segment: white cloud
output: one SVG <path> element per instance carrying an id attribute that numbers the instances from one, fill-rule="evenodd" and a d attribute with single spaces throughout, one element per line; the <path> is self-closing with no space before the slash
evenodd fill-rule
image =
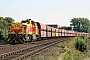
<path id="1" fill-rule="evenodd" d="M 32 14 L 31 14 L 27 12 L 24 12 L 22 13 L 24 18 L 32 18 Z"/>

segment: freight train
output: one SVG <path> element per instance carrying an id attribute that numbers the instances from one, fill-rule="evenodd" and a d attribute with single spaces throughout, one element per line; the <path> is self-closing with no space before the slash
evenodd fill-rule
<path id="1" fill-rule="evenodd" d="M 21 20 L 23 21 L 19 22 L 12 23 L 9 29 L 8 42 L 10 42 L 10 44 L 17 43 L 32 42 L 37 41 L 35 40 L 49 39 L 54 38 L 67 37 L 82 36 L 87 35 L 85 36 L 89 36 L 89 33 L 79 32 L 74 32 L 69 30 L 68 32 L 68 30 L 60 29 L 53 27 L 52 27 L 48 25 L 43 24 L 39 22 L 36 22 L 30 19 L 25 19 L 27 20 Z"/>

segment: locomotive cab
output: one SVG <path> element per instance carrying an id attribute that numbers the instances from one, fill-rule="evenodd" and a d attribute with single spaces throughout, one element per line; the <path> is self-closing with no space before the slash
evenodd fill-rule
<path id="1" fill-rule="evenodd" d="M 26 38 L 25 36 L 26 40 L 27 41 L 33 41 L 37 40 L 37 39 L 39 35 L 37 33 L 37 27 L 36 23 L 32 20 L 30 19 L 26 19 L 28 20 L 22 20 L 21 22 L 25 27 L 26 25 Z M 24 28 L 24 30 L 25 30 L 25 29 Z"/>

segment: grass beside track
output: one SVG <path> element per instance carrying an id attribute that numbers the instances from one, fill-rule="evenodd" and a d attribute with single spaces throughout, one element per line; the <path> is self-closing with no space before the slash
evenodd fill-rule
<path id="1" fill-rule="evenodd" d="M 74 38 L 69 38 L 68 40 L 61 43 L 55 45 L 45 50 L 38 55 L 36 56 L 32 59 L 30 60 L 81 60 L 85 58 L 85 59 L 90 58 L 90 56 L 86 53 L 88 52 L 81 52 L 78 50 L 76 50 L 74 45 L 75 41 Z"/>

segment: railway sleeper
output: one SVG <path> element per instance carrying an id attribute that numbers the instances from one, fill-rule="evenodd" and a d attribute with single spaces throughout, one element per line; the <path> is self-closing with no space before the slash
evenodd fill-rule
<path id="1" fill-rule="evenodd" d="M 11 52 L 4 54 L 3 53 L 0 57 L 3 58 L 7 56 L 13 55 L 13 54 L 21 52 L 26 50 L 30 48 L 31 47 L 26 47 L 28 48 L 25 48 L 18 50 Z M 32 55 L 37 52 L 41 50 L 38 50 L 38 51 L 37 50 L 33 51 L 31 54 L 31 52 L 24 55 L 26 56 L 22 55 L 23 58 L 29 57 L 28 56 Z M 44 49 L 40 49 L 42 50 Z M 32 48 L 33 48 L 33 47 L 32 46 Z"/>
<path id="2" fill-rule="evenodd" d="M 33 54 L 38 52 L 48 47 L 57 43 L 59 42 L 57 42 L 52 44 L 51 44 L 41 48 L 28 53 L 21 56 L 15 59 L 16 60 L 16 59 L 21 60 L 31 55 L 33 55 Z"/>

